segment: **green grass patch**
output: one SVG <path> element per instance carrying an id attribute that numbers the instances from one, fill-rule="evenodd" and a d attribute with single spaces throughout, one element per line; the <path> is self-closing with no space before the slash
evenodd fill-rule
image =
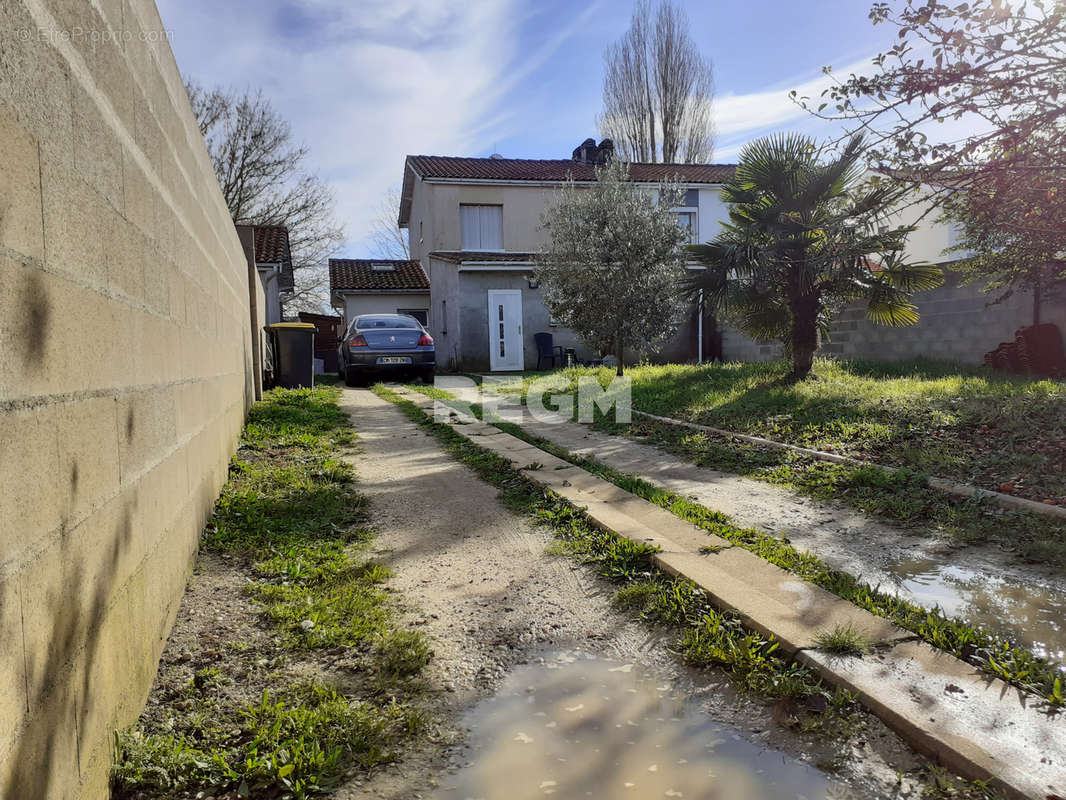
<path id="1" fill-rule="evenodd" d="M 841 656 L 860 657 L 870 652 L 874 643 L 864 634 L 850 625 L 838 625 L 820 632 L 814 638 L 814 644 L 815 648 L 831 655 Z"/>
<path id="2" fill-rule="evenodd" d="M 678 428 L 637 416 L 632 424 L 617 424 L 597 411 L 594 427 L 616 434 L 639 436 L 695 464 L 767 481 L 816 499 L 841 501 L 859 510 L 909 526 L 919 534 L 943 537 L 960 544 L 993 543 L 1016 552 L 1022 559 L 1066 568 L 1066 523 L 998 506 L 990 501 L 949 496 L 925 485 L 926 476 L 935 475 L 997 491 L 1005 488 L 1022 497 L 1066 503 L 1066 386 L 1061 382 L 1002 376 L 987 370 L 940 363 L 888 364 L 819 360 L 815 378 L 788 387 L 778 382 L 788 369 L 781 363 L 753 364 L 639 366 L 626 371 L 633 381 L 633 407 L 644 412 L 832 452 L 898 468 L 891 474 L 873 467 L 829 463 L 785 450 L 762 447 L 736 439 Z M 614 376 L 609 370 L 573 368 L 559 371 L 574 392 L 580 376 L 593 375 L 604 385 Z M 534 379 L 528 375 L 501 388 L 525 400 Z"/>
<path id="3" fill-rule="evenodd" d="M 818 359 L 813 378 L 792 385 L 781 382 L 789 368 L 785 362 L 693 365 L 643 365 L 626 370 L 632 380 L 634 407 L 647 412 L 810 447 L 823 448 L 885 464 L 927 472 L 992 489 L 1009 482 L 1016 493 L 1039 500 L 1054 499 L 1066 502 L 1066 383 L 1012 376 L 977 367 L 930 361 L 899 363 Z M 562 372 L 573 382 L 579 375 L 592 374 L 605 384 L 611 377 L 611 370 L 571 369 Z"/>
<path id="4" fill-rule="evenodd" d="M 988 674 L 1042 698 L 1054 709 L 1065 705 L 1066 666 L 1036 656 L 1027 649 L 968 624 L 962 620 L 944 615 L 939 609 L 930 610 L 873 587 L 827 564 L 812 553 L 798 550 L 786 541 L 760 530 L 740 528 L 727 516 L 631 475 L 617 471 L 593 459 L 575 456 L 565 449 L 530 434 L 516 424 L 494 421 L 495 427 L 573 464 L 665 509 L 698 527 L 748 550 L 768 561 L 915 634 L 924 641 L 972 664 Z M 473 406 L 474 414 L 480 414 L 479 407 Z M 898 474 L 887 478 L 903 479 Z M 876 480 L 884 480 L 882 472 Z"/>
<path id="5" fill-rule="evenodd" d="M 196 670 L 164 707 L 166 712 L 116 735 L 116 758 L 112 772 L 112 796 L 161 798 L 185 792 L 244 797 L 275 796 L 308 797 L 331 790 L 350 769 L 366 769 L 391 759 L 398 747 L 426 724 L 417 704 L 417 677 L 432 655 L 421 633 L 397 629 L 394 608 L 382 585 L 390 575 L 386 567 L 364 556 L 369 537 L 366 498 L 355 489 L 353 469 L 338 456 L 355 441 L 348 417 L 336 404 L 341 392 L 333 387 L 310 390 L 274 390 L 252 409 L 228 478 L 202 539 L 202 548 L 235 558 L 249 578 L 244 591 L 261 606 L 263 623 L 271 633 L 268 653 L 241 642 L 226 642 L 227 655 L 215 665 Z M 348 658 L 363 679 L 342 688 L 304 677 L 318 650 Z"/>
<path id="6" fill-rule="evenodd" d="M 419 730 L 425 721 L 408 707 L 399 703 L 371 704 L 357 702 L 330 687 L 314 683 L 293 684 L 275 696 L 265 691 L 259 702 L 235 709 L 224 703 L 211 704 L 212 717 L 178 732 L 147 732 L 138 728 L 116 735 L 114 765 L 112 771 L 113 796 L 173 797 L 176 793 L 204 791 L 234 792 L 235 797 L 273 796 L 277 793 L 301 799 L 334 789 L 345 769 L 354 765 L 368 768 L 390 758 L 390 751 Z"/>

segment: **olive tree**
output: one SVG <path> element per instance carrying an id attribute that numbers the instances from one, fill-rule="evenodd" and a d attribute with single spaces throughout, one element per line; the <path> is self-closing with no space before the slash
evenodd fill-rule
<path id="1" fill-rule="evenodd" d="M 592 186 L 579 186 L 570 179 L 542 214 L 542 229 L 547 235 L 547 246 L 537 257 L 535 276 L 543 288 L 544 303 L 554 317 L 592 345 L 610 342 L 622 376 L 625 349 L 643 347 L 662 340 L 676 329 L 681 301 L 680 285 L 684 277 L 683 232 L 671 207 L 678 205 L 678 185 L 665 183 L 656 187 L 639 186 L 630 181 L 626 164 L 614 159 L 596 172 L 597 180 Z"/>

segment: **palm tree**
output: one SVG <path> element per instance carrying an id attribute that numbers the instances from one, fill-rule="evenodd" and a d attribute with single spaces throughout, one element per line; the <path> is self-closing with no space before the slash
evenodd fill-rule
<path id="1" fill-rule="evenodd" d="M 904 262 L 903 247 L 913 227 L 882 228 L 887 213 L 901 198 L 890 182 L 867 184 L 863 181 L 862 135 L 851 138 L 839 154 L 828 158 L 812 139 L 789 133 L 758 139 L 742 149 L 734 179 L 723 188 L 722 197 L 729 207 L 729 220 L 714 241 L 689 248 L 706 267 L 686 282 L 690 293 L 703 292 L 704 301 L 734 320 L 744 332 L 760 341 L 781 341 L 792 362 L 791 381 L 803 380 L 810 372 L 820 330 L 826 332 L 832 313 L 850 301 L 865 300 L 869 317 L 876 323 L 897 326 L 913 325 L 919 317 L 910 297 L 915 291 L 933 288 L 942 282 L 942 273 L 936 266 Z"/>

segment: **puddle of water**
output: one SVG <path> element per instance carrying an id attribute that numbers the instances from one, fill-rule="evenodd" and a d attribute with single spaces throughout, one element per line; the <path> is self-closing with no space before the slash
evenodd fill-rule
<path id="1" fill-rule="evenodd" d="M 939 606 L 947 615 L 956 617 L 1029 647 L 1035 654 L 1060 663 L 1066 662 L 1066 595 L 1036 583 L 1024 583 L 989 572 L 980 572 L 928 559 L 901 562 L 886 568 L 900 589 L 926 607 Z"/>
<path id="2" fill-rule="evenodd" d="M 471 729 L 469 764 L 443 780 L 434 797 L 438 800 L 518 800 L 544 797 L 642 800 L 646 798 L 700 798 L 704 800 L 762 800 L 846 798 L 851 796 L 816 769 L 775 750 L 753 744 L 731 728 L 712 721 L 694 701 L 676 696 L 669 686 L 635 667 L 576 652 L 562 652 L 514 669 L 497 695 L 478 704 L 465 717 L 464 724 Z"/>

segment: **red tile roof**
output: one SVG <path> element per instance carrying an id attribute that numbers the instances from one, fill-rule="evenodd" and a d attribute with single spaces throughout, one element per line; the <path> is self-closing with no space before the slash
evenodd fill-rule
<path id="1" fill-rule="evenodd" d="M 430 258 L 456 264 L 466 263 L 493 262 L 499 263 L 532 262 L 535 257 L 535 253 L 521 252 L 477 251 L 434 251 L 429 254 Z"/>
<path id="2" fill-rule="evenodd" d="M 410 206 L 414 178 L 490 181 L 513 181 L 559 183 L 571 177 L 577 181 L 591 181 L 595 179 L 595 166 L 570 159 L 535 159 L 479 158 L 423 155 L 408 155 L 406 161 L 399 219 L 400 226 L 406 225 L 410 217 Z M 674 179 L 687 184 L 723 184 L 734 176 L 736 164 L 671 164 L 634 162 L 629 165 L 631 179 L 636 181 L 656 183 Z"/>
<path id="3" fill-rule="evenodd" d="M 407 162 L 422 178 L 444 178 L 513 181 L 561 182 L 572 176 L 577 181 L 595 181 L 595 166 L 570 159 L 531 159 L 475 158 L 414 155 L 408 157 Z M 735 165 L 721 164 L 687 164 L 631 163 L 629 167 L 632 180 L 643 182 L 659 182 L 675 178 L 684 183 L 722 183 L 729 180 L 735 172 Z"/>
<path id="4" fill-rule="evenodd" d="M 279 285 L 282 290 L 293 290 L 293 268 L 289 238 L 287 227 L 280 225 L 259 225 L 247 223 L 240 223 L 235 226 L 242 237 L 246 237 L 250 231 L 251 252 L 246 244 L 246 258 L 250 251 L 256 265 L 280 265 Z M 248 242 L 248 238 L 241 241 Z"/>
<path id="5" fill-rule="evenodd" d="M 331 291 L 400 292 L 407 293 L 429 293 L 429 281 L 419 262 L 415 260 L 362 259 L 329 259 L 330 285 Z M 373 265 L 384 265 L 391 266 L 392 270 L 375 270 Z"/>
<path id="6" fill-rule="evenodd" d="M 254 236 L 255 258 L 257 264 L 283 264 L 291 262 L 291 256 L 288 232 L 286 226 L 270 225 L 254 225 Z"/>

